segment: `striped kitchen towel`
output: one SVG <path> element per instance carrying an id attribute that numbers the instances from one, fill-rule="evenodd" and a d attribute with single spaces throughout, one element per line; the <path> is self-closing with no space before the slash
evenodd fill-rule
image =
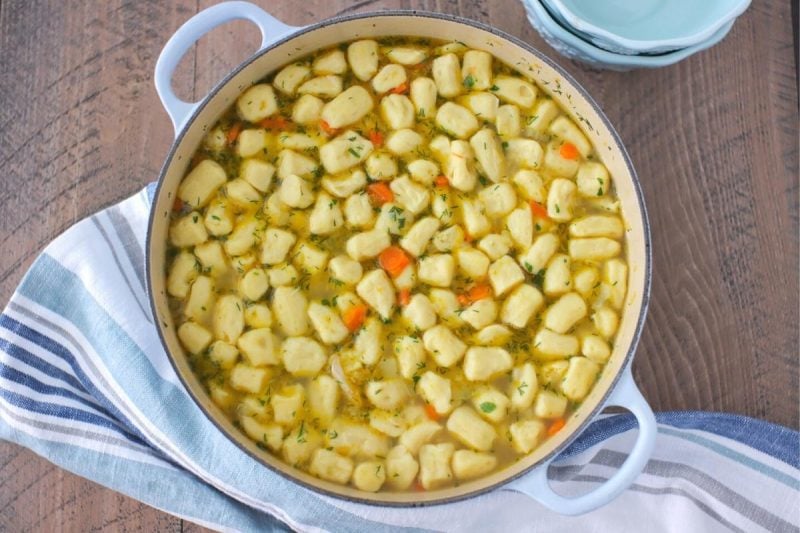
<path id="1" fill-rule="evenodd" d="M 695 412 L 660 414 L 656 451 L 641 477 L 612 504 L 578 518 L 558 516 L 521 494 L 501 489 L 471 500 L 427 508 L 401 509 L 360 505 L 322 496 L 300 487 L 267 470 L 222 436 L 195 405 L 180 385 L 159 342 L 148 305 L 143 270 L 146 226 L 152 187 L 75 225 L 49 245 L 29 270 L 0 318 L 0 437 L 25 446 L 63 468 L 170 513 L 212 528 L 235 531 L 294 530 L 370 531 L 425 530 L 460 531 L 747 531 L 797 531 L 800 523 L 800 441 L 797 431 L 740 416 Z M 622 415 L 602 418 L 589 427 L 549 471 L 555 489 L 566 494 L 586 491 L 609 477 L 625 458 L 635 439 L 633 417 Z"/>

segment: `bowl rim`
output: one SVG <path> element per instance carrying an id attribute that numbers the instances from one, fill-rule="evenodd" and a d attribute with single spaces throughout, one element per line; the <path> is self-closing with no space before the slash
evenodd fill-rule
<path id="1" fill-rule="evenodd" d="M 547 4 L 560 13 L 564 18 L 574 29 L 604 42 L 639 53 L 651 52 L 657 49 L 666 48 L 679 49 L 699 44 L 708 39 L 729 22 L 739 16 L 749 7 L 751 0 L 737 0 L 723 16 L 691 35 L 678 37 L 659 39 L 636 39 L 628 38 L 590 22 L 573 11 L 561 0 L 544 0 Z"/>
<path id="2" fill-rule="evenodd" d="M 522 0 L 523 4 L 531 9 L 542 25 L 546 26 L 548 32 L 554 33 L 552 37 L 581 52 L 586 61 L 621 67 L 629 67 L 656 68 L 674 64 L 696 53 L 714 46 L 726 36 L 736 21 L 730 21 L 707 40 L 692 46 L 656 55 L 631 55 L 615 53 L 598 47 L 582 39 L 559 23 L 540 0 Z M 528 16 L 532 16 L 529 11 Z"/>
<path id="3" fill-rule="evenodd" d="M 322 495 L 346 501 L 373 506 L 400 508 L 424 507 L 453 503 L 486 494 L 530 473 L 538 468 L 545 467 L 577 439 L 604 409 L 607 401 L 630 366 L 641 338 L 650 300 L 652 280 L 652 245 L 649 218 L 640 181 L 627 151 L 619 135 L 599 105 L 589 94 L 566 70 L 533 46 L 510 34 L 481 22 L 454 15 L 420 10 L 399 10 L 374 11 L 336 16 L 305 26 L 299 27 L 263 47 L 234 68 L 215 85 L 197 104 L 174 139 L 161 167 L 153 196 L 147 228 L 145 258 L 147 292 L 151 312 L 155 318 L 159 311 L 151 281 L 154 275 L 163 275 L 163 266 L 158 273 L 153 271 L 153 235 L 157 217 L 155 204 L 162 194 L 166 175 L 184 138 L 207 105 L 233 78 L 265 54 L 301 35 L 344 22 L 379 17 L 423 17 L 461 24 L 490 33 L 521 48 L 552 68 L 594 108 L 618 150 L 630 175 L 642 221 L 644 255 L 642 299 L 631 340 L 619 369 L 596 405 L 575 430 L 549 453 L 519 472 L 505 477 L 495 483 L 456 495 L 423 501 L 381 501 L 340 494 L 317 484 L 309 483 L 270 464 L 230 435 L 228 431 L 205 406 L 177 365 L 176 356 L 170 352 L 161 322 L 156 321 L 158 336 L 172 368 L 187 393 L 209 421 L 232 443 L 257 463 L 297 485 Z"/>

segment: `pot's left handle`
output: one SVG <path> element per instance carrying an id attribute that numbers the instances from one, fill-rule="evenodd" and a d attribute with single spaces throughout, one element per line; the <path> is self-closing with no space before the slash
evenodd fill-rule
<path id="1" fill-rule="evenodd" d="M 248 2 L 240 1 L 230 1 L 218 4 L 199 12 L 182 25 L 172 36 L 165 45 L 156 63 L 154 79 L 157 92 L 165 109 L 171 118 L 177 136 L 199 103 L 183 101 L 175 95 L 171 83 L 173 73 L 180 60 L 196 41 L 213 29 L 229 21 L 241 19 L 247 20 L 255 24 L 261 32 L 262 40 L 259 50 L 297 28 L 285 24 L 257 6 Z"/>

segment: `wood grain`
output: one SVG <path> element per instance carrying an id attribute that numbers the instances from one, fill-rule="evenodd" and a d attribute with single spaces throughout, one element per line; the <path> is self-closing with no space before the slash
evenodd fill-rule
<path id="1" fill-rule="evenodd" d="M 518 1 L 394 0 L 275 2 L 257 1 L 288 24 L 302 25 L 337 14 L 388 8 L 411 8 L 452 13 L 487 22 L 535 45 L 563 64 L 597 99 L 626 142 L 643 184 L 652 225 L 655 272 L 650 313 L 634 368 L 637 381 L 656 410 L 697 409 L 741 413 L 797 428 L 798 424 L 798 127 L 797 57 L 789 3 L 779 0 L 755 1 L 722 43 L 675 66 L 657 70 L 617 73 L 593 70 L 561 58 L 530 28 Z M 152 69 L 162 45 L 182 22 L 212 1 L 74 3 L 1 0 L 0 11 L 0 169 L 5 186 L 0 191 L 0 300 L 5 302 L 42 246 L 76 221 L 106 205 L 121 200 L 155 178 L 173 133 L 152 86 Z M 0 443 L 0 531 L 154 531 L 174 531 L 199 528 L 65 472 L 18 446 Z M 197 99 L 256 47 L 258 32 L 242 21 L 216 29 L 185 57 L 173 82 L 180 96 Z"/>

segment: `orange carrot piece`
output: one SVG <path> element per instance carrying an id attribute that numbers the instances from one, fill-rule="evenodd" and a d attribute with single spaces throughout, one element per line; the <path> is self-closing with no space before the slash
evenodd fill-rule
<path id="1" fill-rule="evenodd" d="M 575 160 L 579 158 L 579 153 L 577 149 L 573 143 L 566 142 L 559 148 L 559 153 L 562 158 L 570 160 Z"/>
<path id="2" fill-rule="evenodd" d="M 227 134 L 227 144 L 233 144 L 238 137 L 242 127 L 242 124 L 239 122 L 235 122 L 231 127 Z"/>
<path id="3" fill-rule="evenodd" d="M 439 175 L 441 176 L 436 177 L 434 182 L 436 187 L 444 188 L 448 188 L 450 184 L 450 183 L 447 177 L 443 175 Z"/>
<path id="4" fill-rule="evenodd" d="M 491 287 L 487 284 L 480 284 L 474 286 L 467 292 L 467 296 L 471 302 L 475 302 L 482 299 L 488 298 L 492 296 L 492 291 Z"/>
<path id="5" fill-rule="evenodd" d="M 440 417 L 439 415 L 431 404 L 426 404 L 425 406 L 425 410 L 426 416 L 430 419 L 434 421 L 438 421 Z"/>
<path id="6" fill-rule="evenodd" d="M 474 239 L 469 233 L 465 232 L 464 233 L 464 241 L 468 243 L 472 243 L 474 240 Z"/>
<path id="7" fill-rule="evenodd" d="M 564 427 L 566 423 L 563 418 L 559 418 L 554 421 L 547 429 L 547 435 L 551 437 L 560 431 Z"/>
<path id="8" fill-rule="evenodd" d="M 282 131 L 287 130 L 291 126 L 291 122 L 281 116 L 277 116 L 275 117 L 270 117 L 266 118 L 259 122 L 260 126 L 266 129 Z"/>
<path id="9" fill-rule="evenodd" d="M 534 200 L 531 200 L 529 203 L 532 214 L 536 217 L 540 218 L 545 219 L 549 218 L 548 213 L 546 208 Z"/>
<path id="10" fill-rule="evenodd" d="M 380 253 L 378 260 L 379 264 L 391 277 L 395 278 L 399 276 L 411 262 L 411 261 L 402 248 L 395 246 L 390 246 Z"/>
<path id="11" fill-rule="evenodd" d="M 364 322 L 367 314 L 367 307 L 361 303 L 360 305 L 356 305 L 346 310 L 343 314 L 343 320 L 348 330 L 354 332 L 360 328 Z"/>
<path id="12" fill-rule="evenodd" d="M 182 211 L 184 207 L 184 203 L 181 199 L 176 197 L 174 202 L 173 205 L 173 210 L 174 212 L 178 212 Z"/>
<path id="13" fill-rule="evenodd" d="M 373 203 L 380 205 L 391 202 L 395 199 L 393 193 L 389 187 L 385 182 L 376 182 L 368 185 L 367 190 L 369 196 Z"/>
<path id="14" fill-rule="evenodd" d="M 414 488 L 417 492 L 421 492 L 425 491 L 425 489 L 421 482 L 417 479 L 414 483 Z"/>
<path id="15" fill-rule="evenodd" d="M 398 300 L 401 306 L 407 306 L 410 302 L 410 290 L 408 289 L 403 289 L 399 291 L 398 296 Z"/>
<path id="16" fill-rule="evenodd" d="M 459 302 L 463 307 L 485 298 L 491 297 L 492 294 L 492 290 L 490 286 L 486 284 L 480 284 L 472 287 L 464 293 L 458 295 L 457 298 Z"/>
<path id="17" fill-rule="evenodd" d="M 389 92 L 395 94 L 403 94 L 407 92 L 409 88 L 408 83 L 404 82 L 399 85 L 391 89 Z"/>
<path id="18" fill-rule="evenodd" d="M 369 138 L 374 147 L 378 148 L 382 146 L 384 142 L 383 134 L 377 130 L 373 130 L 369 132 Z"/>
<path id="19" fill-rule="evenodd" d="M 332 136 L 336 134 L 339 130 L 330 126 L 325 120 L 320 120 L 319 125 L 320 123 L 320 127 L 327 135 Z"/>

